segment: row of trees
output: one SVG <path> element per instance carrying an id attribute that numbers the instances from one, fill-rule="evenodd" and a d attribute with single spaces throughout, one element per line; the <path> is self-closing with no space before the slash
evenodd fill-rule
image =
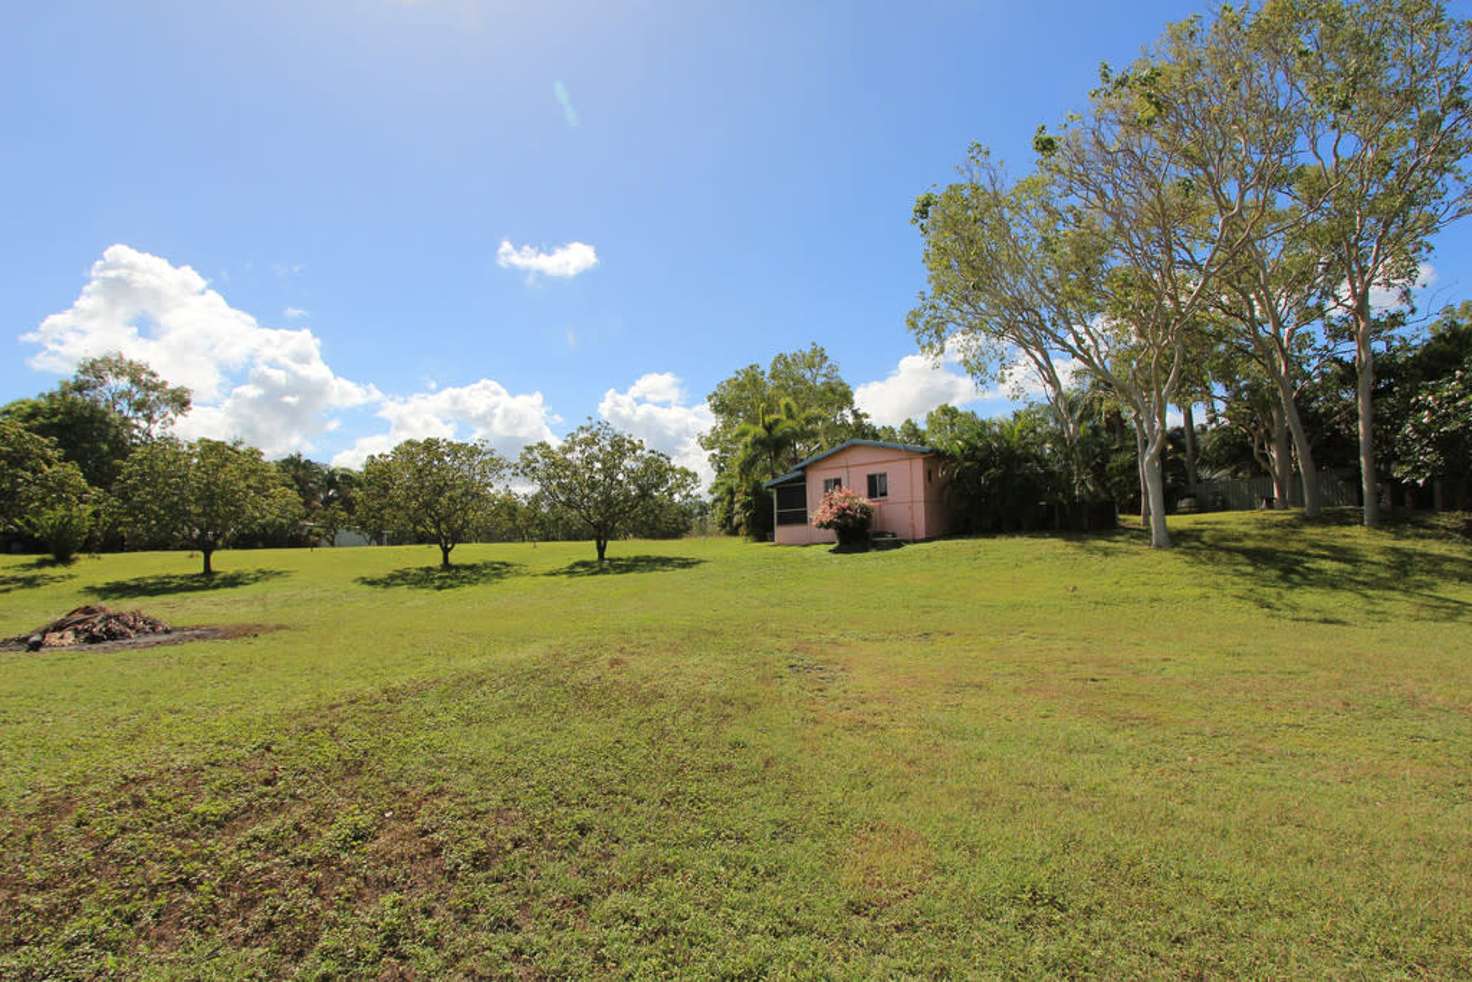
<path id="1" fill-rule="evenodd" d="M 1111 503 L 1118 511 L 1140 510 L 1142 501 L 1132 429 L 1106 392 L 1097 387 L 1067 390 L 1078 412 L 1074 442 L 1066 440 L 1050 405 L 1029 406 L 1006 417 L 987 419 L 947 406 L 934 410 L 913 435 L 949 454 L 956 515 L 964 530 L 982 532 L 1084 525 L 1091 510 L 1075 493 L 1076 478 L 1093 490 L 1088 502 Z M 1410 508 L 1472 508 L 1472 431 L 1466 412 L 1472 404 L 1472 304 L 1439 317 L 1424 335 L 1395 339 L 1379 354 L 1375 397 L 1379 474 L 1393 500 Z M 1189 496 L 1203 506 L 1202 490 L 1213 481 L 1264 477 L 1273 480 L 1273 501 L 1279 509 L 1298 498 L 1293 480 L 1292 442 L 1275 400 L 1237 390 L 1202 401 L 1203 421 L 1169 427 L 1161 459 L 1167 509 Z M 1324 473 L 1352 474 L 1358 465 L 1356 370 L 1352 357 L 1328 360 L 1314 380 L 1297 392 L 1304 437 Z"/>
<path id="2" fill-rule="evenodd" d="M 440 547 L 442 565 L 449 567 L 453 548 L 465 541 L 541 538 L 592 538 L 601 562 L 610 540 L 627 535 L 682 535 L 703 512 L 694 474 L 605 423 L 588 423 L 559 443 L 533 443 L 513 462 L 483 443 L 439 439 L 405 440 L 385 454 L 369 457 L 361 472 L 319 464 L 296 454 L 271 463 L 255 448 L 208 439 L 185 442 L 167 434 L 172 423 L 190 404 L 187 390 L 170 386 L 144 365 L 117 356 L 86 361 L 56 391 L 0 408 L 0 530 L 44 543 L 58 561 L 65 561 L 86 545 L 119 548 L 187 547 L 201 553 L 204 574 L 212 574 L 214 551 L 232 545 L 309 545 L 334 541 L 340 529 L 356 529 L 374 541 L 429 542 Z"/>
<path id="3" fill-rule="evenodd" d="M 981 145 L 972 147 L 957 182 L 919 196 L 913 217 L 923 236 L 928 285 L 909 321 L 924 348 L 960 350 L 976 375 L 994 378 L 1003 366 L 1025 365 L 1041 380 L 1057 429 L 1067 445 L 1078 494 L 1090 491 L 1078 450 L 1083 402 L 1069 384 L 1066 367 L 1109 400 L 1133 430 L 1154 546 L 1169 546 L 1164 469 L 1170 407 L 1225 401 L 1231 415 L 1267 417 L 1280 457 L 1292 454 L 1308 515 L 1320 510 L 1315 454 L 1301 408 L 1302 395 L 1342 347 L 1353 352 L 1357 448 L 1367 526 L 1379 522 L 1375 362 L 1388 337 L 1405 324 L 1404 306 L 1436 234 L 1472 207 L 1464 165 L 1472 142 L 1467 83 L 1472 64 L 1472 32 L 1437 3 L 1420 0 L 1273 0 L 1256 7 L 1224 7 L 1214 20 L 1177 23 L 1126 72 L 1104 69 L 1084 111 L 1035 136 L 1036 170 L 1015 181 Z M 1386 311 L 1385 296 L 1398 298 L 1402 312 Z"/>
<path id="4" fill-rule="evenodd" d="M 519 538 L 592 538 L 599 562 L 605 561 L 608 542 L 621 536 L 684 534 L 696 512 L 697 480 L 695 474 L 606 423 L 587 423 L 556 444 L 541 441 L 525 448 L 514 465 L 485 444 L 433 439 L 403 441 L 388 454 L 372 456 L 365 463 L 356 526 L 381 540 L 392 534 L 414 541 L 429 541 L 440 547 L 442 566 L 448 568 L 455 545 L 468 541 Z M 529 482 L 535 490 L 518 496 L 504 482 L 514 473 Z"/>
<path id="5" fill-rule="evenodd" d="M 377 542 L 435 542 L 445 565 L 463 541 L 593 538 L 599 557 L 618 536 L 681 536 L 706 512 L 693 475 L 604 424 L 583 426 L 558 445 L 536 444 L 511 462 L 484 445 L 442 440 L 407 441 L 357 471 L 320 465 L 297 454 L 269 463 L 251 448 L 207 440 L 184 443 L 104 415 L 107 425 L 71 430 L 67 446 L 19 422 L 38 397 L 0 409 L 0 525 L 46 544 L 62 559 L 88 543 L 106 548 L 190 546 L 211 567 L 213 552 L 226 545 L 308 545 L 333 541 L 340 529 L 355 529 Z M 741 419 L 742 399 L 727 400 L 708 440 L 729 464 L 716 482 L 717 512 L 728 531 L 760 531 L 760 480 L 789 469 L 802 455 L 853 435 L 930 444 L 947 452 L 960 526 L 974 533 L 1052 527 L 1087 519 L 1081 500 L 1127 510 L 1141 505 L 1137 446 L 1124 412 L 1101 385 L 1064 388 L 1075 426 L 1071 439 L 1057 423 L 1056 407 L 1047 403 L 992 420 L 947 405 L 897 428 L 875 426 L 853 407 L 851 390 L 821 348 L 775 359 L 776 367 L 808 364 L 810 386 L 787 385 L 778 422 Z M 1422 336 L 1392 338 L 1378 360 L 1376 400 L 1383 475 L 1407 489 L 1446 483 L 1446 497 L 1420 495 L 1414 503 L 1467 507 L 1472 481 L 1472 303 L 1447 312 Z M 1205 424 L 1169 429 L 1161 460 L 1167 508 L 1205 479 L 1271 475 L 1286 501 L 1286 426 L 1276 401 L 1244 386 L 1207 393 Z M 1351 358 L 1330 359 L 1295 394 L 1312 458 L 1333 469 L 1356 465 L 1356 368 Z M 88 481 L 79 461 L 103 461 L 103 449 L 75 437 L 76 433 L 127 433 L 127 455 L 102 470 L 115 476 L 105 488 Z M 722 386 L 728 393 L 739 381 L 758 391 L 775 373 L 745 368 Z M 112 366 L 138 383 L 164 386 L 138 366 L 114 360 Z M 828 414 L 813 403 L 826 397 Z"/>
<path id="6" fill-rule="evenodd" d="M 822 348 L 815 347 L 775 357 L 769 370 L 749 365 L 722 382 L 709 399 L 717 423 L 704 439 L 716 467 L 714 515 L 720 530 L 762 538 L 770 529 L 770 496 L 760 490 L 761 481 L 785 473 L 804 456 L 853 436 L 929 445 L 946 452 L 957 524 L 962 531 L 987 532 L 1096 525 L 1116 511 L 1144 513 L 1149 493 L 1142 487 L 1135 427 L 1114 393 L 1084 372 L 1072 380 L 1060 378 L 1050 397 L 1001 418 L 987 418 L 947 405 L 932 411 L 922 424 L 910 419 L 897 427 L 875 425 L 853 405 L 852 390 Z M 1471 302 L 1445 311 L 1426 328 L 1388 334 L 1378 355 L 1375 391 L 1377 478 L 1406 505 L 1467 508 L 1472 502 L 1472 432 L 1465 415 L 1472 402 L 1472 306 Z M 1298 499 L 1294 445 L 1277 392 L 1260 378 L 1234 377 L 1212 362 L 1202 362 L 1200 387 L 1177 403 L 1183 422 L 1166 426 L 1159 464 L 1166 512 L 1180 499 L 1198 494 L 1203 481 L 1271 477 L 1278 508 Z M 1325 472 L 1348 474 L 1358 468 L 1357 369 L 1352 350 L 1325 345 L 1315 355 L 1314 372 L 1300 379 L 1293 393 L 1307 458 Z M 784 369 L 806 363 L 810 384 L 798 385 Z M 776 402 L 779 413 L 762 411 Z"/>

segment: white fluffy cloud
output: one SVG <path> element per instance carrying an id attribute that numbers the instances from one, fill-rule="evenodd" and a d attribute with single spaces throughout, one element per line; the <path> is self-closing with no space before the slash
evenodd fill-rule
<path id="1" fill-rule="evenodd" d="M 508 240 L 502 240 L 497 252 L 497 262 L 501 267 L 526 271 L 534 276 L 538 274 L 552 277 L 567 278 L 574 277 L 596 266 L 599 260 L 593 246 L 582 242 L 571 242 L 548 251 L 543 251 L 530 245 L 516 247 Z"/>
<path id="2" fill-rule="evenodd" d="M 981 398 L 1004 398 L 1016 401 L 1037 401 L 1047 398 L 1047 391 L 1039 371 L 1024 357 L 1019 355 L 1014 361 L 1005 366 L 1001 372 L 997 390 L 983 394 Z M 1083 367 L 1072 358 L 1054 358 L 1053 365 L 1064 387 L 1070 387 L 1083 380 Z"/>
<path id="3" fill-rule="evenodd" d="M 263 327 L 249 314 L 234 308 L 193 269 L 121 244 L 108 247 L 91 269 L 88 281 L 70 309 L 49 316 L 21 339 L 41 346 L 29 363 L 36 369 L 66 373 L 82 359 L 115 351 L 145 362 L 170 382 L 190 387 L 196 406 L 177 426 L 181 435 L 244 439 L 271 455 L 312 449 L 314 438 L 336 426 L 329 413 L 378 399 L 377 389 L 338 377 L 322 358 L 320 340 L 308 329 L 289 330 Z"/>
<path id="4" fill-rule="evenodd" d="M 715 422 L 707 404 L 685 405 L 686 396 L 679 378 L 671 373 L 649 373 L 640 377 L 625 391 L 607 389 L 599 405 L 599 414 L 614 426 L 639 438 L 652 448 L 667 454 L 678 464 L 697 472 L 704 487 L 714 478 L 706 454 L 697 441 Z"/>
<path id="5" fill-rule="evenodd" d="M 1015 404 L 1045 399 L 1046 393 L 1041 378 L 1030 362 L 1020 356 L 1001 368 L 997 386 L 982 389 L 962 367 L 964 356 L 961 346 L 952 342 L 940 358 L 918 353 L 902 357 L 895 369 L 884 379 L 861 384 L 855 388 L 855 404 L 879 425 L 898 425 L 910 418 L 922 423 L 929 412 L 942 405 L 962 406 L 974 403 L 994 403 L 1002 411 L 1009 411 Z M 1082 378 L 1081 367 L 1071 359 L 1055 360 L 1055 368 L 1066 387 Z"/>
<path id="6" fill-rule="evenodd" d="M 983 394 L 969 375 L 957 368 L 958 359 L 950 354 L 938 359 L 925 354 L 913 354 L 902 357 L 896 368 L 884 379 L 861 384 L 854 391 L 855 405 L 880 425 L 898 425 L 909 419 L 920 421 L 932 410 L 944 404 L 960 405 L 980 399 Z"/>
<path id="7" fill-rule="evenodd" d="M 388 432 L 363 437 L 333 458 L 333 465 L 359 467 L 368 455 L 387 451 L 402 440 L 432 437 L 485 440 L 505 456 L 515 456 L 527 444 L 541 440 L 556 441 L 549 425 L 560 421 L 559 417 L 549 411 L 540 392 L 513 394 L 495 380 L 482 379 L 465 386 L 441 388 L 400 398 L 391 397 L 384 400 L 376 414 L 389 422 Z"/>
<path id="8" fill-rule="evenodd" d="M 1395 287 L 1380 285 L 1371 287 L 1369 299 L 1373 312 L 1378 315 L 1402 308 L 1405 304 L 1405 290 L 1398 286 Z M 1422 263 L 1418 266 L 1416 278 L 1409 286 L 1409 292 L 1412 296 L 1434 283 L 1436 279 L 1436 269 L 1429 263 Z"/>

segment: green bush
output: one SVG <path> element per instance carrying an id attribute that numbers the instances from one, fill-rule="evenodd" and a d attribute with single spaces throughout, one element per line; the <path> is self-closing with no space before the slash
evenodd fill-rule
<path id="1" fill-rule="evenodd" d="M 86 544 L 93 528 L 93 514 L 91 506 L 81 502 L 64 502 L 44 508 L 28 516 L 25 525 L 30 533 L 45 543 L 53 559 L 59 563 L 69 563 Z"/>

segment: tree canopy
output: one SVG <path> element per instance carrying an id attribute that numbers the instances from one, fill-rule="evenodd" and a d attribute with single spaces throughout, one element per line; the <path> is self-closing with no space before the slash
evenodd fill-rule
<path id="1" fill-rule="evenodd" d="M 289 525 L 299 519 L 300 507 L 296 494 L 282 481 L 277 469 L 263 459 L 258 449 L 203 438 L 189 444 L 165 437 L 136 449 L 124 464 L 114 491 L 115 519 L 130 541 L 154 546 L 183 544 L 201 552 L 204 576 L 213 574 L 212 554 L 244 534 L 266 527 Z"/>
<path id="2" fill-rule="evenodd" d="M 1022 359 L 1039 376 L 1062 430 L 1076 445 L 1077 421 L 1069 416 L 1056 363 L 1067 361 L 1106 391 L 1134 429 L 1153 545 L 1169 546 L 1163 469 L 1170 405 L 1230 389 L 1221 379 L 1194 379 L 1214 346 L 1229 345 L 1253 364 L 1222 358 L 1240 381 L 1260 374 L 1257 420 L 1272 431 L 1280 489 L 1295 450 L 1310 515 L 1319 507 L 1314 453 L 1299 406 L 1306 372 L 1332 355 L 1336 336 L 1354 344 L 1364 522 L 1378 521 L 1378 463 L 1374 452 L 1373 395 L 1375 347 L 1397 321 L 1375 308 L 1378 291 L 1399 291 L 1406 300 L 1435 232 L 1472 211 L 1465 161 L 1472 150 L 1472 108 L 1466 89 L 1472 69 L 1472 27 L 1424 0 L 1310 0 L 1251 8 L 1223 7 L 1210 22 L 1195 17 L 1172 26 L 1123 72 L 1104 67 L 1085 108 L 1035 136 L 1037 171 L 1015 181 L 979 147 L 972 147 L 959 181 L 919 196 L 914 216 L 924 238 L 928 286 L 909 322 L 920 344 L 933 352 L 962 339 L 966 364 L 978 376 Z"/>
<path id="3" fill-rule="evenodd" d="M 849 438 L 875 435 L 865 415 L 856 407 L 852 388 L 842 379 L 837 366 L 822 347 L 814 343 L 806 349 L 776 355 L 766 369 L 750 363 L 719 383 L 707 399 L 715 423 L 700 439 L 715 473 L 716 522 L 726 531 L 757 535 L 771 528 L 770 500 L 760 487 L 762 481 L 778 475 L 803 458 Z"/>
<path id="4" fill-rule="evenodd" d="M 696 493 L 697 479 L 693 472 L 673 464 L 665 455 L 646 447 L 643 442 L 602 422 L 590 422 L 579 427 L 559 443 L 539 442 L 524 448 L 517 465 L 518 473 L 536 485 L 540 495 L 551 505 L 577 521 L 593 538 L 599 563 L 605 560 L 608 541 L 624 534 L 659 510 Z"/>
<path id="5" fill-rule="evenodd" d="M 441 551 L 441 567 L 450 568 L 452 551 L 460 543 L 471 540 L 491 519 L 493 512 L 503 501 L 500 485 L 509 464 L 487 444 L 428 438 L 402 441 L 387 454 L 369 456 L 364 467 L 359 508 L 366 521 L 378 529 L 435 542 Z"/>
<path id="6" fill-rule="evenodd" d="M 119 352 L 85 359 L 78 364 L 71 379 L 62 384 L 61 390 L 88 400 L 125 420 L 133 442 L 145 442 L 165 433 L 178 418 L 188 412 L 191 406 L 191 393 L 186 387 L 170 385 L 145 363 L 127 358 Z"/>

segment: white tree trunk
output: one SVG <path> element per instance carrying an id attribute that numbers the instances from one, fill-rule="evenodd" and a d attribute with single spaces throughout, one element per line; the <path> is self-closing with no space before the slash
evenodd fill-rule
<path id="1" fill-rule="evenodd" d="M 1300 476 L 1302 503 L 1306 517 L 1317 518 L 1323 507 L 1319 480 L 1307 431 L 1296 403 L 1294 391 L 1295 366 L 1281 322 L 1273 314 L 1271 344 L 1264 340 L 1258 344 L 1259 362 L 1274 382 L 1282 412 L 1292 438 Z"/>
<path id="2" fill-rule="evenodd" d="M 1142 524 L 1149 524 L 1152 548 L 1166 549 L 1171 547 L 1165 516 L 1166 508 L 1163 466 L 1163 454 L 1166 443 L 1166 432 L 1163 419 L 1156 417 L 1145 420 L 1137 413 L 1133 421 L 1139 452 L 1138 460 L 1142 486 Z"/>
<path id="3" fill-rule="evenodd" d="M 1367 527 L 1378 527 L 1380 523 L 1380 510 L 1373 441 L 1373 400 L 1374 366 L 1367 304 L 1362 301 L 1361 310 L 1356 312 L 1356 357 L 1357 379 L 1358 434 L 1363 500 L 1363 524 Z"/>
<path id="4" fill-rule="evenodd" d="M 1288 427 L 1281 407 L 1274 407 L 1272 414 L 1273 434 L 1269 452 L 1274 490 L 1274 507 L 1278 510 L 1286 510 L 1289 506 L 1289 498 L 1292 479 L 1293 462 Z"/>
<path id="5" fill-rule="evenodd" d="M 1148 524 L 1150 513 L 1150 503 L 1146 470 L 1146 460 L 1147 454 L 1145 437 L 1140 423 L 1136 420 L 1134 425 L 1137 442 L 1137 469 L 1140 487 L 1140 520 L 1142 526 Z"/>
<path id="6" fill-rule="evenodd" d="M 1144 472 L 1148 494 L 1149 520 L 1152 548 L 1167 549 L 1172 547 L 1166 523 L 1165 492 L 1161 448 L 1153 443 L 1144 459 Z"/>
<path id="7" fill-rule="evenodd" d="M 1277 383 L 1283 414 L 1293 441 L 1301 479 L 1304 512 L 1306 517 L 1317 518 L 1322 512 L 1322 499 L 1320 484 L 1309 438 L 1294 397 L 1286 379 L 1278 378 Z"/>

